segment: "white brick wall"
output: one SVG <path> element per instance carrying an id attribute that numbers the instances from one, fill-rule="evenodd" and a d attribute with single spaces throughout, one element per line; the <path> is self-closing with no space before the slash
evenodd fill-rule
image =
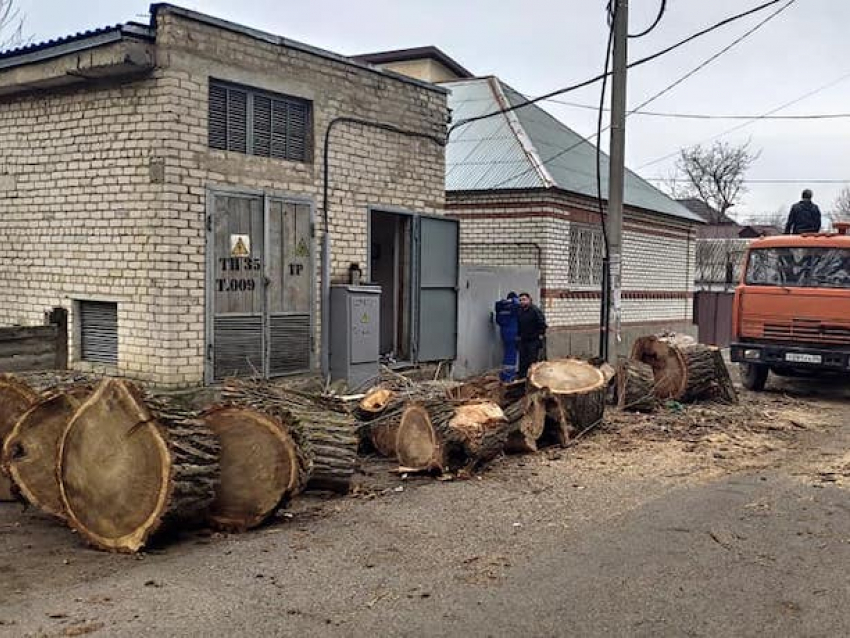
<path id="1" fill-rule="evenodd" d="M 168 386 L 201 383 L 204 357 L 205 215 L 208 188 L 220 186 L 266 190 L 310 198 L 319 209 L 322 183 L 321 144 L 329 120 L 341 115 L 384 121 L 439 136 L 444 135 L 447 112 L 444 94 L 336 62 L 195 22 L 161 9 L 158 19 L 157 48 L 158 67 L 151 77 L 119 86 L 101 86 L 8 98 L 0 106 L 0 260 L 5 285 L 0 290 L 0 325 L 42 323 L 44 310 L 57 305 L 69 308 L 72 323 L 74 299 L 98 299 L 119 302 L 119 372 Z M 366 263 L 366 207 L 380 205 L 438 214 L 444 207 L 444 156 L 441 148 L 431 142 L 350 126 L 340 126 L 331 137 L 332 277 L 342 281 L 351 262 Z M 302 164 L 210 150 L 207 146 L 207 90 L 210 76 L 311 99 L 314 104 L 314 162 Z M 164 183 L 152 179 L 152 169 L 164 166 Z"/>

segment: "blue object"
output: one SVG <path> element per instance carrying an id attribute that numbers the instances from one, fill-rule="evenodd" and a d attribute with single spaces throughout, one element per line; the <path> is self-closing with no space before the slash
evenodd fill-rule
<path id="1" fill-rule="evenodd" d="M 497 301 L 495 305 L 495 316 L 496 322 L 500 329 L 500 333 L 503 345 L 503 352 L 502 369 L 499 375 L 501 381 L 508 382 L 515 380 L 517 371 L 518 352 L 517 348 L 519 301 L 515 293 L 509 293 L 507 299 Z"/>

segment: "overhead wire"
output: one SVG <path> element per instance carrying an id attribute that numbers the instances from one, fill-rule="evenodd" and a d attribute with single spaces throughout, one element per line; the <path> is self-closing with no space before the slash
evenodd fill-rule
<path id="1" fill-rule="evenodd" d="M 715 140 L 742 129 L 752 124 L 762 120 L 768 119 L 776 113 L 805 100 L 850 78 L 850 71 L 834 80 L 818 87 L 772 109 L 743 123 L 730 128 L 696 143 L 698 145 Z M 680 151 L 677 150 L 638 166 L 638 170 L 654 165 L 678 155 Z"/>
<path id="2" fill-rule="evenodd" d="M 753 119 L 776 120 L 780 121 L 845 119 L 850 118 L 850 112 L 842 113 L 801 114 L 793 115 L 775 115 L 767 116 L 756 114 L 725 114 L 662 112 L 656 111 L 632 110 L 627 112 L 627 116 L 637 115 L 662 118 L 698 120 L 749 120 Z M 554 98 L 546 101 L 569 107 L 597 111 L 599 106 L 594 105 L 555 99 Z"/>
<path id="3" fill-rule="evenodd" d="M 630 34 L 627 36 L 631 39 L 638 39 L 648 35 L 657 28 L 666 12 L 667 4 L 667 0 L 661 0 L 659 10 L 654 21 L 644 30 L 636 34 Z M 612 20 L 613 17 L 609 9 L 609 20 Z"/>
<path id="4" fill-rule="evenodd" d="M 770 0 L 748 10 L 734 15 L 713 24 L 677 42 L 650 55 L 628 64 L 627 68 L 632 69 L 653 61 L 699 38 L 725 26 L 787 0 Z M 450 136 L 453 131 L 462 126 L 517 110 L 548 99 L 592 85 L 611 74 L 607 72 L 580 82 L 536 97 L 514 105 L 481 115 L 463 119 L 453 124 L 446 133 Z"/>
<path id="5" fill-rule="evenodd" d="M 708 58 L 660 91 L 634 108 L 630 113 L 634 113 L 647 106 L 714 61 L 750 36 L 793 4 L 797 0 L 781 0 L 785 5 L 765 18 L 752 28 L 737 38 L 730 44 Z M 590 144 L 595 138 L 597 151 L 602 133 L 610 129 L 610 125 L 600 129 L 597 133 L 582 138 L 577 142 L 558 152 L 546 159 L 542 160 L 543 167 L 556 160 L 582 145 L 586 143 Z M 490 188 L 499 188 L 535 170 L 537 167 L 530 167 L 495 184 Z M 767 8 L 763 4 L 761 8 Z M 754 10 L 746 13 L 751 14 Z M 779 4 L 775 2 L 769 4 Z"/>

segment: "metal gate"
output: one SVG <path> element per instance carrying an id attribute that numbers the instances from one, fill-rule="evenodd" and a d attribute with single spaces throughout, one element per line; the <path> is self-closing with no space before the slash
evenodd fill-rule
<path id="1" fill-rule="evenodd" d="M 728 347 L 732 339 L 732 317 L 734 301 L 734 292 L 724 292 L 698 291 L 695 295 L 694 302 L 694 319 L 698 326 L 699 342 L 718 346 L 723 348 Z"/>
<path id="2" fill-rule="evenodd" d="M 310 204 L 259 194 L 224 193 L 214 192 L 209 196 L 208 231 L 208 289 L 207 380 L 214 381 L 230 376 L 273 376 L 310 370 L 311 365 L 313 288 L 312 214 Z"/>
<path id="3" fill-rule="evenodd" d="M 418 216 L 416 220 L 417 267 L 416 272 L 418 295 L 416 318 L 417 325 L 416 360 L 423 361 L 453 360 L 457 350 L 457 313 L 459 249 L 459 228 L 457 220 L 435 217 Z"/>

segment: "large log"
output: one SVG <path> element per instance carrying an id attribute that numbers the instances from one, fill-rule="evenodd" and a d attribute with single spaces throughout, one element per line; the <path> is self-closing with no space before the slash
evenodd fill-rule
<path id="1" fill-rule="evenodd" d="M 651 412 L 657 407 L 657 400 L 654 389 L 655 380 L 652 367 L 640 361 L 625 359 L 619 362 L 617 374 L 617 387 L 618 407 L 622 410 L 640 412 Z"/>
<path id="2" fill-rule="evenodd" d="M 208 514 L 208 521 L 215 527 L 229 531 L 243 531 L 260 525 L 284 505 L 289 498 L 303 489 L 308 474 L 308 461 L 303 451 L 296 443 L 290 431 L 278 420 L 253 408 L 230 405 L 213 407 L 201 413 L 200 418 L 219 439 L 220 449 L 221 478 Z"/>
<path id="3" fill-rule="evenodd" d="M 737 404 L 740 400 L 731 378 L 728 367 L 719 348 L 715 347 L 711 347 L 711 352 L 714 363 L 716 388 L 716 397 L 719 402 L 730 404 Z"/>
<path id="4" fill-rule="evenodd" d="M 377 387 L 368 391 L 358 404 L 356 415 L 359 420 L 367 421 L 376 418 L 383 413 L 385 409 L 389 406 L 396 393 L 392 389 L 381 387 Z"/>
<path id="5" fill-rule="evenodd" d="M 505 408 L 504 413 L 506 418 L 510 424 L 507 440 L 505 444 L 505 451 L 509 453 L 532 453 L 538 451 L 538 441 L 543 434 L 545 428 L 546 414 L 546 409 L 544 397 L 541 392 L 534 392 Z"/>
<path id="6" fill-rule="evenodd" d="M 596 367 L 585 361 L 574 359 L 563 359 L 538 363 L 532 366 L 528 375 L 529 387 L 544 394 L 546 405 L 548 434 L 544 432 L 544 438 L 560 445 L 567 445 L 570 439 L 580 432 L 596 426 L 602 421 L 605 407 L 606 382 L 604 374 Z"/>
<path id="7" fill-rule="evenodd" d="M 471 379 L 449 390 L 449 396 L 454 400 L 462 401 L 485 400 L 493 402 L 504 408 L 525 396 L 527 387 L 525 381 L 521 380 L 509 383 L 504 383 L 496 375 L 486 375 Z"/>
<path id="8" fill-rule="evenodd" d="M 348 493 L 357 465 L 357 453 L 359 442 L 355 420 L 342 401 L 336 398 L 313 395 L 278 386 L 272 383 L 254 380 L 231 380 L 223 387 L 223 396 L 226 401 L 253 407 L 278 419 L 288 430 L 307 458 L 308 478 L 305 488 L 335 491 L 341 493 Z"/>
<path id="9" fill-rule="evenodd" d="M 396 448 L 399 464 L 404 470 L 441 473 L 447 471 L 465 470 L 472 471 L 493 459 L 502 451 L 510 427 L 499 405 L 488 401 L 460 405 L 444 399 L 434 399 L 408 405 L 404 411 L 398 430 Z"/>
<path id="10" fill-rule="evenodd" d="M 0 374 L 0 450 L 2 450 L 5 440 L 18 420 L 38 399 L 38 394 L 28 385 L 17 379 L 12 375 Z M 0 469 L 0 501 L 10 501 L 15 500 L 15 493 L 12 482 L 4 472 Z"/>
<path id="11" fill-rule="evenodd" d="M 61 500 L 68 522 L 88 542 L 101 549 L 134 553 L 144 546 L 155 533 L 176 525 L 201 521 L 214 498 L 219 475 L 219 445 L 216 436 L 201 421 L 183 418 L 182 414 L 149 407 L 140 391 L 128 381 L 108 378 L 102 382 L 69 422 L 60 444 L 57 467 Z"/>
<path id="12" fill-rule="evenodd" d="M 634 342 L 631 358 L 652 366 L 655 381 L 654 385 L 656 397 L 661 400 L 673 399 L 686 402 L 696 401 L 711 398 L 717 394 L 717 372 L 711 347 L 696 343 L 692 338 L 682 335 L 643 336 Z"/>
<path id="13" fill-rule="evenodd" d="M 63 434 L 72 417 L 90 395 L 93 389 L 85 384 L 49 394 L 23 414 L 7 438 L 2 449 L 2 468 L 12 479 L 15 487 L 26 501 L 51 515 L 65 520 L 65 513 L 61 500 L 59 483 L 56 472 L 59 446 Z"/>

